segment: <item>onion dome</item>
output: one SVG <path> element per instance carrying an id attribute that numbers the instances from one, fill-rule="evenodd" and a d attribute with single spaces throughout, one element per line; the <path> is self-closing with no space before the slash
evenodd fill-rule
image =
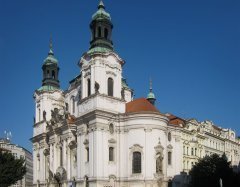
<path id="1" fill-rule="evenodd" d="M 52 47 L 52 42 L 50 39 L 49 49 L 50 47 L 47 58 L 44 60 L 44 64 L 49 64 L 53 63 L 57 64 L 58 62 L 58 61 L 54 56 L 53 50 Z"/>
<path id="2" fill-rule="evenodd" d="M 150 78 L 150 91 L 147 96 L 147 100 L 152 104 L 154 105 L 156 100 L 155 95 L 152 90 L 152 81 Z"/>
<path id="3" fill-rule="evenodd" d="M 111 17 L 110 14 L 105 11 L 105 7 L 103 3 L 103 1 L 99 1 L 101 2 L 99 3 L 97 12 L 93 14 L 92 19 L 93 20 L 102 20 L 106 19 L 110 21 L 111 21 Z"/>

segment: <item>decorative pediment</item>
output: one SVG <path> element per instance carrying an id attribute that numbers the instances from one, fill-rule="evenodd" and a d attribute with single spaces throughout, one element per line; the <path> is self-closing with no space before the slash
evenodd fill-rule
<path id="1" fill-rule="evenodd" d="M 113 139 L 109 139 L 108 142 L 111 143 L 116 143 L 116 140 L 112 138 Z"/>
<path id="2" fill-rule="evenodd" d="M 170 143 L 167 147 L 167 149 L 173 149 L 173 147 Z"/>
<path id="3" fill-rule="evenodd" d="M 83 143 L 85 146 L 89 144 L 89 140 L 87 139 L 85 139 Z"/>
<path id="4" fill-rule="evenodd" d="M 114 72 L 110 71 L 106 71 L 106 74 L 108 74 L 112 75 L 116 77 L 117 76 Z"/>

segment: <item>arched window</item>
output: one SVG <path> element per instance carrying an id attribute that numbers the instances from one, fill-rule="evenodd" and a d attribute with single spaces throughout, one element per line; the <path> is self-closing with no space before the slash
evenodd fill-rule
<path id="1" fill-rule="evenodd" d="M 61 146 L 59 150 L 60 154 L 60 166 L 63 166 L 63 150 Z"/>
<path id="2" fill-rule="evenodd" d="M 71 98 L 72 102 L 72 113 L 75 113 L 75 104 L 74 97 Z"/>
<path id="3" fill-rule="evenodd" d="M 50 76 L 49 74 L 50 74 L 48 69 L 47 71 L 47 78 L 51 77 Z"/>
<path id="4" fill-rule="evenodd" d="M 38 112 L 38 117 L 40 123 L 41 120 L 41 111 L 39 107 Z"/>
<path id="5" fill-rule="evenodd" d="M 191 148 L 191 155 L 194 155 L 194 148 Z"/>
<path id="6" fill-rule="evenodd" d="M 101 37 L 102 36 L 101 31 L 101 27 L 98 27 L 98 37 Z"/>
<path id="7" fill-rule="evenodd" d="M 141 153 L 139 152 L 133 152 L 132 165 L 132 173 L 141 173 Z"/>
<path id="8" fill-rule="evenodd" d="M 113 96 L 113 83 L 114 85 L 113 80 L 112 78 L 108 78 L 108 96 Z"/>
<path id="9" fill-rule="evenodd" d="M 69 109 L 69 107 L 68 103 L 65 103 L 66 107 L 66 111 L 70 110 Z"/>
<path id="10" fill-rule="evenodd" d="M 52 71 L 52 79 L 55 79 L 55 71 Z"/>
<path id="11" fill-rule="evenodd" d="M 171 132 L 169 132 L 168 135 L 168 141 L 171 141 Z"/>
<path id="12" fill-rule="evenodd" d="M 107 40 L 108 38 L 108 29 L 106 27 L 104 30 L 104 36 Z"/>
<path id="13" fill-rule="evenodd" d="M 168 165 L 171 165 L 172 163 L 172 152 L 170 150 L 168 153 Z"/>
<path id="14" fill-rule="evenodd" d="M 113 147 L 109 147 L 109 161 L 114 161 L 114 148 Z"/>
<path id="15" fill-rule="evenodd" d="M 90 96 L 91 94 L 91 82 L 89 78 L 87 81 L 87 96 Z"/>
<path id="16" fill-rule="evenodd" d="M 89 147 L 86 147 L 86 150 L 87 162 L 89 162 Z"/>
<path id="17" fill-rule="evenodd" d="M 37 164 L 38 162 L 37 167 L 38 172 L 40 169 L 40 155 L 41 154 L 37 153 Z"/>

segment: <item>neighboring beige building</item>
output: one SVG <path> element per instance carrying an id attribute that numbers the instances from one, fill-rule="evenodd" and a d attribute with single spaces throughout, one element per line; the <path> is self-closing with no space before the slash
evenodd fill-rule
<path id="1" fill-rule="evenodd" d="M 169 114 L 168 116 L 170 120 L 170 124 L 177 126 L 181 129 L 181 135 L 183 154 L 183 164 L 182 162 L 183 171 L 188 172 L 191 170 L 192 166 L 196 164 L 200 158 L 202 158 L 207 155 L 215 154 L 222 155 L 225 153 L 232 166 L 238 166 L 240 161 L 240 139 L 236 135 L 234 131 L 230 129 L 226 129 L 219 127 L 215 125 L 211 121 L 207 121 L 199 122 L 195 119 L 186 120 Z"/>
<path id="2" fill-rule="evenodd" d="M 9 139 L 2 138 L 1 140 L 0 138 L 0 149 L 2 149 L 11 153 L 17 158 L 23 158 L 25 159 L 26 169 L 27 171 L 23 179 L 19 181 L 15 184 L 10 187 L 32 187 L 33 181 L 33 164 L 32 153 L 27 150 L 24 148 L 15 144 L 12 144 Z"/>

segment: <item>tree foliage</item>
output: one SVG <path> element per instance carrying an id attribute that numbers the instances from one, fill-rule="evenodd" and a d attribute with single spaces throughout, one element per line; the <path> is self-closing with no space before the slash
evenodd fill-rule
<path id="1" fill-rule="evenodd" d="M 226 155 L 222 155 L 221 158 L 218 154 L 214 154 L 210 156 L 206 156 L 197 163 L 192 169 L 189 174 L 191 179 L 190 182 L 190 186 L 193 187 L 203 187 L 201 186 L 208 187 L 219 187 L 220 185 L 220 178 L 222 181 L 222 183 L 224 187 L 228 187 L 229 186 L 233 187 L 237 186 L 239 187 L 237 183 L 239 182 L 237 178 L 237 174 L 233 172 L 233 170 L 230 165 L 230 162 L 227 161 L 227 159 Z"/>
<path id="2" fill-rule="evenodd" d="M 17 181 L 22 179 L 26 172 L 25 161 L 25 160 L 21 158 L 19 159 L 14 157 L 11 153 L 3 152 L 0 149 L 0 186 L 3 187 L 7 187 L 11 185 L 16 183 Z"/>

